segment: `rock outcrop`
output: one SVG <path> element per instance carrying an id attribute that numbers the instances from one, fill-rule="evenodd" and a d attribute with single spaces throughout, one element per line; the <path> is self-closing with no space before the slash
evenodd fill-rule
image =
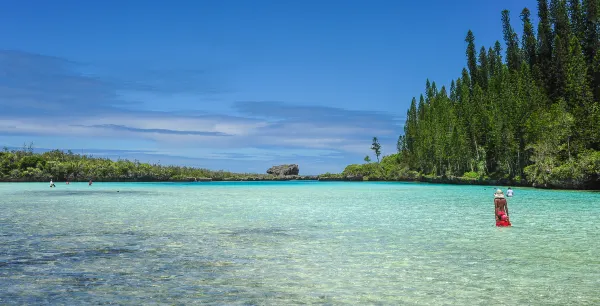
<path id="1" fill-rule="evenodd" d="M 297 164 L 286 164 L 284 165 L 280 165 L 271 167 L 265 172 L 268 174 L 279 176 L 299 175 L 299 168 Z"/>

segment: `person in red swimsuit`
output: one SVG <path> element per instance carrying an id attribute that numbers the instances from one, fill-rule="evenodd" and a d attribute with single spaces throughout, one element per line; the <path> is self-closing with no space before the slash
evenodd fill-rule
<path id="1" fill-rule="evenodd" d="M 494 202 L 495 210 L 496 226 L 511 226 L 509 218 L 507 203 L 502 190 L 498 189 L 494 194 Z"/>

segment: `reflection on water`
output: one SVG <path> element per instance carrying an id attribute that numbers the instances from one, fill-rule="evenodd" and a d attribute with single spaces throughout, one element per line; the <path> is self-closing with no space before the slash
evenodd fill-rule
<path id="1" fill-rule="evenodd" d="M 600 284 L 600 243 L 596 237 L 600 229 L 600 193 L 516 189 L 514 198 L 508 199 L 513 228 L 496 228 L 493 224 L 492 188 L 479 186 L 451 186 L 426 184 L 265 182 L 249 184 L 132 184 L 98 183 L 89 188 L 86 184 L 73 184 L 49 190 L 45 184 L 0 184 L 0 304 L 187 304 L 244 305 L 337 304 L 470 305 L 477 304 L 536 305 L 599 304 L 597 289 Z"/>

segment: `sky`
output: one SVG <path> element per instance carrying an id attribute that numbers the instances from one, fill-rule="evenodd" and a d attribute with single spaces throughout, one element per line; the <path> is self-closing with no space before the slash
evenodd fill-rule
<path id="1" fill-rule="evenodd" d="M 536 0 L 401 1 L 311 0 L 294 1 L 234 0 L 207 1 L 75 0 L 0 0 L 0 145 L 13 148 L 32 143 L 37 150 L 60 149 L 101 157 L 136 159 L 142 162 L 182 165 L 239 172 L 263 173 L 273 164 L 298 163 L 301 175 L 343 171 L 347 164 L 362 163 L 366 154 L 376 160 L 370 148 L 373 136 L 379 138 L 383 155 L 395 153 L 398 136 L 402 134 L 406 111 L 412 98 L 422 93 L 427 79 L 436 82 L 438 88 L 457 78 L 466 63 L 464 39 L 469 28 L 474 32 L 477 50 L 502 39 L 501 10 L 510 9 L 513 28 L 521 34 L 519 15 L 524 6 L 530 8 L 535 22 Z"/>

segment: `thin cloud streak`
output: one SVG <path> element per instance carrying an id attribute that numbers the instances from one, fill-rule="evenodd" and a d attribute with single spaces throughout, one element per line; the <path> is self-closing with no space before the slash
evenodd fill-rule
<path id="1" fill-rule="evenodd" d="M 70 125 L 76 127 L 88 127 L 93 128 L 106 129 L 118 131 L 123 131 L 143 133 L 151 133 L 173 135 L 187 135 L 210 136 L 233 136 L 225 133 L 218 132 L 202 131 L 180 130 L 174 130 L 154 128 L 149 128 L 149 129 L 129 127 L 128 126 L 111 124 L 103 124 L 101 125 L 93 125 L 89 126 L 79 125 Z"/>

